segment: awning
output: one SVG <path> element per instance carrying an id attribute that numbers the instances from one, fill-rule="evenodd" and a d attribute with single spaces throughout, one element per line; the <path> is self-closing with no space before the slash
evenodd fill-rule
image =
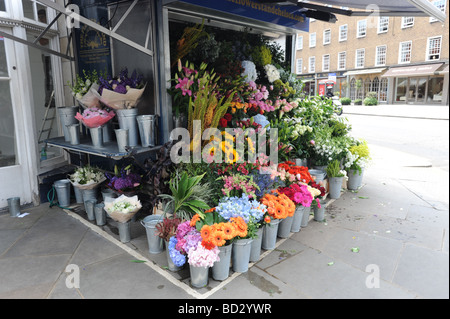
<path id="1" fill-rule="evenodd" d="M 344 76 L 360 75 L 369 74 L 378 74 L 384 71 L 387 68 L 379 68 L 375 69 L 369 69 L 359 70 L 349 71 L 345 73 L 344 72 Z"/>
<path id="2" fill-rule="evenodd" d="M 448 64 L 444 67 L 443 68 L 443 69 L 437 72 L 440 76 L 441 75 L 448 74 L 449 72 L 449 64 Z"/>
<path id="3" fill-rule="evenodd" d="M 420 65 L 404 67 L 398 67 L 389 69 L 382 77 L 402 77 L 407 76 L 405 77 L 421 76 L 434 75 L 437 69 L 439 69 L 442 65 L 442 63 L 438 63 L 436 64 Z"/>

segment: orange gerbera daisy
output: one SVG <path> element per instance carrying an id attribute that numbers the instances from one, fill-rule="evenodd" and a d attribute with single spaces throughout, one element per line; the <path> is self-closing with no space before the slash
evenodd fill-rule
<path id="1" fill-rule="evenodd" d="M 278 219 L 285 219 L 287 217 L 287 213 L 285 207 L 279 204 L 278 203 L 275 207 L 275 210 L 274 217 Z"/>
<path id="2" fill-rule="evenodd" d="M 206 241 L 210 240 L 210 237 L 213 232 L 212 227 L 208 225 L 204 225 L 201 230 L 200 232 L 203 240 Z"/>
<path id="3" fill-rule="evenodd" d="M 220 247 L 224 245 L 226 241 L 224 237 L 224 235 L 222 231 L 217 231 L 213 233 L 211 237 L 212 238 L 211 243 L 215 245 L 216 246 Z"/>
<path id="4" fill-rule="evenodd" d="M 195 215 L 194 215 L 190 222 L 190 226 L 193 227 L 195 227 L 196 223 L 200 220 L 200 216 L 197 214 Z"/>
<path id="5" fill-rule="evenodd" d="M 235 230 L 232 224 L 230 223 L 225 223 L 224 222 L 222 231 L 223 229 L 224 236 L 226 240 L 230 240 L 235 237 Z"/>
<path id="6" fill-rule="evenodd" d="M 215 249 L 213 248 L 216 247 L 211 241 L 207 241 L 203 240 L 201 243 L 203 247 L 209 250 Z"/>

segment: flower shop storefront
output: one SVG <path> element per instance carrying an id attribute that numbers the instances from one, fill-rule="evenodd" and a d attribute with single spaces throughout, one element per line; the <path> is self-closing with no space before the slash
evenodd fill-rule
<path id="1" fill-rule="evenodd" d="M 247 8 L 239 1 L 139 1 L 107 1 L 94 5 L 78 0 L 82 20 L 74 46 L 78 56 L 76 73 L 67 89 L 74 96 L 75 106 L 65 103 L 58 106 L 61 136 L 47 139 L 46 143 L 67 153 L 74 170 L 54 183 L 51 190 L 50 207 L 57 205 L 70 214 L 87 221 L 93 227 L 116 234 L 121 243 L 132 242 L 142 254 L 142 258 L 151 260 L 195 289 L 226 280 L 233 273 L 246 273 L 250 264 L 276 248 L 277 241 L 299 232 L 313 219 L 322 223 L 327 203 L 340 197 L 343 189 L 356 190 L 361 187 L 364 171 L 370 162 L 370 151 L 366 142 L 352 136 L 350 124 L 336 114 L 332 101 L 304 95 L 302 82 L 292 71 L 292 52 L 296 30 L 308 31 L 308 19 L 295 13 L 299 9 L 251 2 Z M 38 0 L 54 9 L 72 15 L 52 1 Z M 108 22 L 108 28 L 94 25 L 90 19 Z M 279 24 L 268 21 L 267 15 L 274 15 Z M 244 8 L 251 9 L 247 16 L 241 16 Z M 136 24 L 126 24 L 131 18 Z M 262 17 L 255 21 L 255 14 Z"/>

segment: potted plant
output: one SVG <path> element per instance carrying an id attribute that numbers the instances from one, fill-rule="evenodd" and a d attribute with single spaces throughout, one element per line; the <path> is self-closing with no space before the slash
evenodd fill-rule
<path id="1" fill-rule="evenodd" d="M 312 202 L 311 206 L 314 212 L 314 220 L 320 222 L 324 220 L 325 216 L 325 210 L 324 203 L 321 201 L 325 200 L 326 196 L 326 190 L 324 186 L 313 181 L 308 185 L 310 187 L 310 191 L 314 198 Z"/>
<path id="2" fill-rule="evenodd" d="M 341 194 L 341 190 L 343 181 L 346 175 L 345 171 L 341 169 L 339 160 L 333 160 L 328 164 L 327 169 L 327 174 L 329 182 L 329 195 L 331 199 L 336 199 L 340 198 Z"/>
<path id="3" fill-rule="evenodd" d="M 171 194 L 160 194 L 159 197 L 166 201 L 163 211 L 171 213 L 182 220 L 189 220 L 196 214 L 202 213 L 205 210 L 211 209 L 205 202 L 208 195 L 208 185 L 205 184 L 201 185 L 200 182 L 206 173 L 197 176 L 191 177 L 184 171 L 180 174 L 177 170 L 176 174 L 169 183 Z"/>
<path id="4" fill-rule="evenodd" d="M 356 190 L 360 188 L 362 184 L 362 181 L 365 168 L 367 167 L 371 160 L 370 151 L 369 147 L 366 141 L 362 140 L 361 141 L 357 141 L 348 149 L 347 154 L 345 161 L 344 166 L 348 172 L 348 183 L 347 188 L 350 190 Z"/>
<path id="5" fill-rule="evenodd" d="M 162 222 L 159 222 L 156 226 L 156 231 L 155 235 L 162 239 L 164 241 L 165 245 L 168 264 L 169 270 L 173 272 L 177 271 L 182 268 L 175 265 L 170 257 L 169 252 L 169 242 L 171 237 L 175 236 L 177 231 L 178 225 L 182 222 L 181 219 L 171 216 L 167 217 L 163 218 Z"/>

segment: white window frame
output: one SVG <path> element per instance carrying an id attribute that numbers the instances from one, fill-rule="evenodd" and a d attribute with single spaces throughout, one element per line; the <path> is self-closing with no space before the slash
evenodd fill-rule
<path id="1" fill-rule="evenodd" d="M 303 48 L 303 36 L 297 35 L 296 49 L 298 50 L 302 50 Z"/>
<path id="2" fill-rule="evenodd" d="M 399 44 L 399 52 L 398 63 L 401 64 L 407 64 L 411 62 L 412 58 L 412 41 L 410 40 L 411 41 L 407 41 L 401 42 Z M 402 60 L 403 54 L 403 44 L 407 44 L 408 43 L 410 44 L 409 49 L 410 47 L 409 54 L 409 61 L 404 61 Z"/>
<path id="3" fill-rule="evenodd" d="M 330 54 L 326 54 L 322 56 L 322 72 L 329 72 L 330 70 L 330 60 L 331 62 Z M 328 60 L 328 62 L 327 60 L 328 64 L 327 66 L 326 63 L 326 56 Z"/>
<path id="4" fill-rule="evenodd" d="M 378 28 L 377 33 L 380 34 L 387 33 L 389 29 L 390 18 L 385 16 L 381 16 L 379 17 L 378 18 Z M 383 19 L 387 19 L 388 20 L 383 20 Z M 385 31 L 384 28 L 381 27 L 385 27 Z M 382 23 L 383 21 L 383 25 Z"/>
<path id="5" fill-rule="evenodd" d="M 323 45 L 327 45 L 331 43 L 331 29 L 325 29 L 323 32 Z"/>
<path id="6" fill-rule="evenodd" d="M 436 0 L 431 3 L 435 6 L 445 14 L 446 10 L 447 2 L 447 0 Z M 439 20 L 431 16 L 429 22 L 431 23 L 438 22 Z"/>
<path id="7" fill-rule="evenodd" d="M 344 24 L 346 25 L 341 25 L 339 28 L 339 42 L 347 41 L 348 37 L 348 24 Z M 345 26 L 345 33 L 344 32 L 343 34 L 343 29 Z M 345 34 L 345 37 L 343 35 Z"/>
<path id="8" fill-rule="evenodd" d="M 10 4 L 8 0 L 6 0 L 5 3 L 5 10 L 7 11 L 0 11 L 0 17 L 10 17 L 11 15 L 11 9 Z"/>
<path id="9" fill-rule="evenodd" d="M 442 52 L 442 40 L 443 38 L 441 34 L 440 36 L 436 36 L 430 37 L 427 38 L 426 58 L 426 61 L 435 61 L 440 60 Z M 430 44 L 430 40 L 435 39 L 436 39 L 438 38 L 440 39 L 439 48 L 439 57 L 436 59 L 430 59 L 430 48 L 431 50 Z"/>
<path id="10" fill-rule="evenodd" d="M 413 27 L 415 22 L 415 18 L 413 17 L 402 17 L 401 28 L 404 29 Z"/>
<path id="11" fill-rule="evenodd" d="M 385 66 L 387 61 L 387 45 L 381 45 L 376 47 L 375 62 L 375 66 Z M 381 48 L 384 48 L 384 63 L 380 63 L 380 53 L 379 49 Z"/>
<path id="12" fill-rule="evenodd" d="M 345 70 L 346 68 L 346 62 L 347 56 L 346 51 L 343 51 L 338 53 L 338 64 L 337 69 L 340 70 Z M 340 59 L 343 57 L 343 60 Z M 340 65 L 343 64 L 343 66 Z"/>
<path id="13" fill-rule="evenodd" d="M 308 62 L 309 62 L 308 65 L 308 73 L 315 73 L 315 56 L 310 56 Z M 312 61 L 314 62 L 312 65 Z M 311 67 L 312 66 L 314 67 Z"/>
<path id="14" fill-rule="evenodd" d="M 54 9 L 48 7 L 41 3 L 37 3 L 36 0 L 28 0 L 26 1 L 31 1 L 33 4 L 33 9 L 34 19 L 31 19 L 27 17 L 25 17 L 22 4 L 23 0 L 16 4 L 20 7 L 20 11 L 22 15 L 22 19 L 26 22 L 29 22 L 43 27 L 47 27 L 56 16 L 57 15 Z M 37 4 L 41 5 L 45 7 L 46 7 L 46 11 L 47 23 L 40 22 L 38 19 L 38 15 Z M 57 23 L 56 23 L 52 25 L 50 29 L 55 30 L 57 30 Z"/>
<path id="15" fill-rule="evenodd" d="M 303 72 L 303 60 L 304 59 L 301 58 L 297 59 L 296 64 L 297 62 L 296 68 L 297 74 L 302 74 Z"/>
<path id="16" fill-rule="evenodd" d="M 367 19 L 363 19 L 365 20 L 359 20 L 357 23 L 357 38 L 361 38 L 366 37 L 367 33 Z"/>
<path id="17" fill-rule="evenodd" d="M 314 33 L 310 33 L 309 38 L 309 47 L 311 48 L 316 47 L 316 41 L 317 43 L 316 39 L 317 40 L 316 32 L 312 32 Z M 314 40 L 314 41 L 311 40 L 315 39 Z"/>
<path id="18" fill-rule="evenodd" d="M 362 49 L 357 49 L 355 53 L 355 68 L 364 68 L 365 64 L 365 48 L 360 48 Z M 359 58 L 359 52 L 362 52 L 362 65 L 360 65 L 358 64 Z"/>

